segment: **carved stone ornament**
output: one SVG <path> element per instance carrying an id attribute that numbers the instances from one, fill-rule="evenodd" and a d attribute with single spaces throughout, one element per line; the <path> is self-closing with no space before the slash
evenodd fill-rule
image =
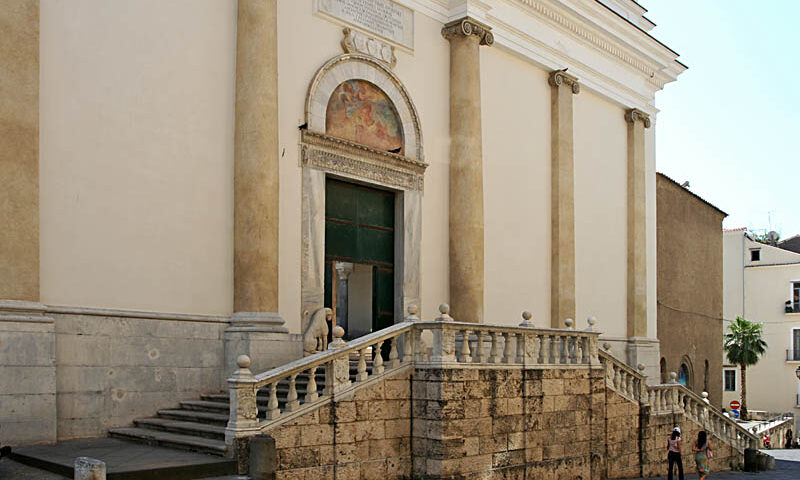
<path id="1" fill-rule="evenodd" d="M 625 116 L 625 121 L 632 124 L 639 120 L 643 122 L 645 128 L 651 128 L 651 121 L 649 115 L 642 111 L 638 109 L 633 108 L 626 111 Z"/>
<path id="2" fill-rule="evenodd" d="M 490 32 L 491 28 L 469 17 L 446 24 L 443 28 L 441 32 L 445 39 L 449 39 L 459 36 L 467 36 L 474 35 L 478 37 L 481 45 L 491 46 L 494 42 L 493 34 Z"/>
<path id="3" fill-rule="evenodd" d="M 573 94 L 578 94 L 580 91 L 580 85 L 577 77 L 567 74 L 564 69 L 551 72 L 548 79 L 549 84 L 554 87 L 558 87 L 562 85 L 566 85 L 571 87 Z"/>
<path id="4" fill-rule="evenodd" d="M 387 64 L 393 69 L 396 64 L 396 58 L 393 46 L 385 42 L 376 39 L 347 27 L 343 29 L 344 37 L 342 40 L 341 45 L 345 53 L 359 53 L 371 56 Z"/>
<path id="5" fill-rule="evenodd" d="M 302 136 L 302 161 L 304 165 L 331 173 L 374 182 L 383 185 L 409 190 L 422 190 L 425 170 L 428 164 L 404 156 L 376 149 L 346 140 L 311 131 L 303 131 Z"/>

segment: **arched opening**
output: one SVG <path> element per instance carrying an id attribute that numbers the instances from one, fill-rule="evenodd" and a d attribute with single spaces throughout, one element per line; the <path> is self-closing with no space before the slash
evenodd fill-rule
<path id="1" fill-rule="evenodd" d="M 690 358 L 684 355 L 681 362 L 678 372 L 678 382 L 681 384 L 694 391 L 696 390 L 695 379 L 693 372 L 693 366 Z"/>
<path id="2" fill-rule="evenodd" d="M 660 361 L 660 371 L 661 383 L 666 383 L 667 381 L 667 371 L 666 360 L 663 356 Z"/>
<path id="3" fill-rule="evenodd" d="M 706 358 L 704 366 L 704 378 L 703 391 L 708 392 L 709 390 L 709 383 L 710 367 L 709 362 Z"/>

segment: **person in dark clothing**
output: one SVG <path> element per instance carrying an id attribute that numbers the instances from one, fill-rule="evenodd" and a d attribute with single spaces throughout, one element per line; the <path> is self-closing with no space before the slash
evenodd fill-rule
<path id="1" fill-rule="evenodd" d="M 673 467 L 677 463 L 678 475 L 679 480 L 684 480 L 684 476 L 681 453 L 681 433 L 680 428 L 676 426 L 668 439 L 668 460 L 669 464 L 668 473 L 668 479 L 673 480 Z"/>
<path id="2" fill-rule="evenodd" d="M 793 433 L 791 429 L 790 429 L 786 432 L 785 441 L 785 448 L 790 449 L 792 448 L 793 444 Z"/>

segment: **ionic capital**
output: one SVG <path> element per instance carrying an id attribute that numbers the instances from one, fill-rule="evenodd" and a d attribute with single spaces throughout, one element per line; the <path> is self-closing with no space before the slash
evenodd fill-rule
<path id="1" fill-rule="evenodd" d="M 480 45 L 485 45 L 490 46 L 495 42 L 491 31 L 491 27 L 478 22 L 470 17 L 466 17 L 449 23 L 444 26 L 441 32 L 444 38 L 448 40 L 458 37 L 467 37 L 471 35 L 477 36 L 480 40 Z"/>
<path id="2" fill-rule="evenodd" d="M 649 115 L 638 109 L 634 108 L 626 111 L 625 116 L 626 122 L 633 124 L 638 120 L 641 120 L 643 123 L 645 128 L 651 128 L 651 121 Z"/>
<path id="3" fill-rule="evenodd" d="M 558 87 L 564 85 L 571 87 L 572 93 L 577 95 L 580 91 L 580 85 L 577 77 L 575 77 L 566 73 L 566 69 L 551 72 L 548 79 L 549 84 L 554 87 Z"/>

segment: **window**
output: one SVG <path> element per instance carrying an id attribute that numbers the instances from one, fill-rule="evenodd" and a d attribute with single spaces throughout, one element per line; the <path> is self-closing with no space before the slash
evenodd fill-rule
<path id="1" fill-rule="evenodd" d="M 724 369 L 724 391 L 736 391 L 736 369 Z"/>
<path id="2" fill-rule="evenodd" d="M 795 281 L 797 282 L 792 282 L 791 303 L 793 313 L 794 312 L 800 312 L 800 281 Z"/>
<path id="3" fill-rule="evenodd" d="M 688 386 L 689 382 L 689 370 L 686 364 L 681 364 L 679 371 L 678 378 L 678 383 L 679 383 L 684 386 Z"/>
<path id="4" fill-rule="evenodd" d="M 751 249 L 750 252 L 750 260 L 754 262 L 756 261 L 760 261 L 760 249 Z"/>
<path id="5" fill-rule="evenodd" d="M 788 353 L 787 360 L 794 361 L 800 361 L 800 329 L 794 328 L 792 331 L 792 349 Z"/>

